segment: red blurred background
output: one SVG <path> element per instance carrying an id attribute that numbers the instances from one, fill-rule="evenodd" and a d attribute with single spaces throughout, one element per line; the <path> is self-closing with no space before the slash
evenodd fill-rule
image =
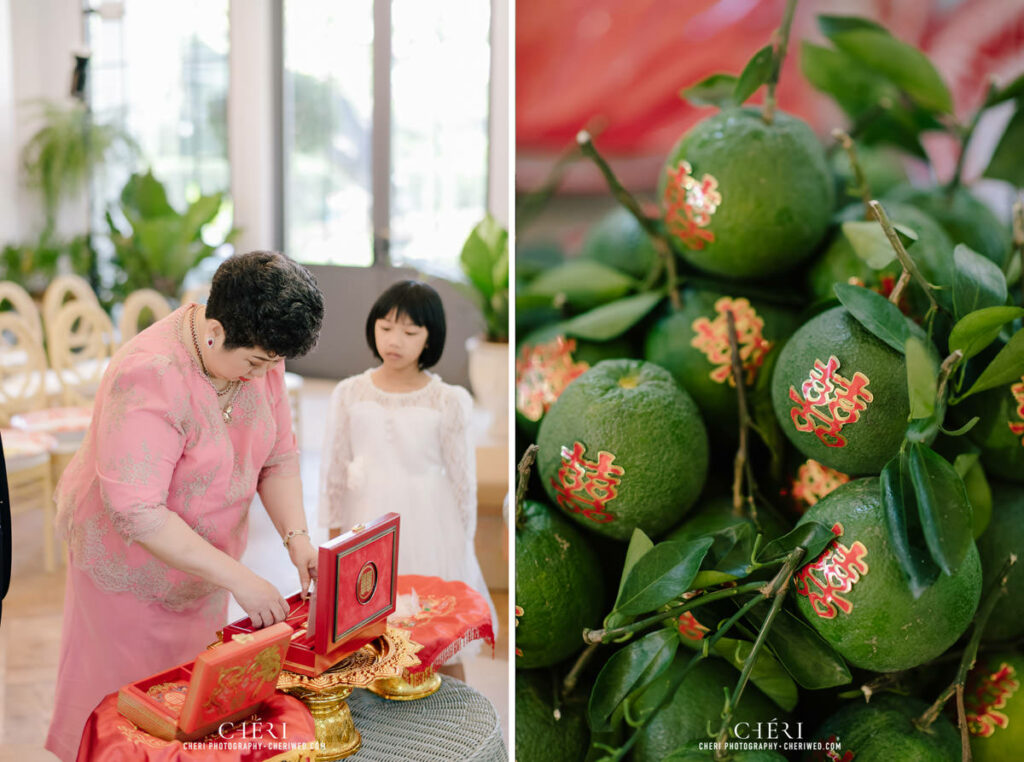
<path id="1" fill-rule="evenodd" d="M 686 128 L 713 111 L 684 103 L 678 91 L 716 72 L 738 74 L 752 54 L 767 43 L 782 19 L 784 0 L 516 0 L 516 112 L 517 190 L 532 190 L 543 183 L 558 155 L 572 147 L 576 133 L 586 125 L 596 135 L 595 142 L 629 189 L 642 192 L 653 187 L 661 161 Z M 990 76 L 1003 83 L 1024 72 L 1024 0 L 806 0 L 798 5 L 777 97 L 781 108 L 805 118 L 823 139 L 832 127 L 845 124 L 845 118 L 827 98 L 814 91 L 802 77 L 799 66 L 800 39 L 823 43 L 814 18 L 819 14 L 866 16 L 881 23 L 900 39 L 915 44 L 929 56 L 951 88 L 959 117 L 970 114 L 982 99 Z M 607 193 L 604 182 L 590 163 L 578 162 L 566 173 L 562 193 Z M 924 141 L 939 178 L 955 164 L 957 147 L 950 139 L 939 136 Z M 965 177 L 968 181 L 984 167 L 982 159 L 967 164 Z"/>

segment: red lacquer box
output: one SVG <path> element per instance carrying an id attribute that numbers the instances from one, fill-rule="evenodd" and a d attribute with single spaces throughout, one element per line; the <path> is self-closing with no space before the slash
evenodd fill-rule
<path id="1" fill-rule="evenodd" d="M 388 513 L 365 525 L 356 527 L 319 548 L 317 584 L 309 600 L 301 600 L 299 592 L 287 598 L 291 610 L 286 621 L 295 629 L 285 660 L 284 669 L 303 675 L 316 677 L 385 632 L 387 618 L 395 609 L 397 594 L 397 568 L 399 533 L 399 514 Z M 257 632 L 248 617 L 225 626 L 222 636 L 226 642 L 243 634 Z"/>
<path id="2" fill-rule="evenodd" d="M 196 740 L 214 732 L 223 722 L 232 722 L 252 714 L 260 704 L 274 693 L 293 629 L 284 622 L 272 626 L 202 653 L 193 661 L 123 686 L 118 694 L 118 711 L 147 733 L 168 740 Z"/>

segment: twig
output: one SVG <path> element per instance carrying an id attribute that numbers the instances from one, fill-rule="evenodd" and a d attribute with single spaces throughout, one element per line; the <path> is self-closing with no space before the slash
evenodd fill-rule
<path id="1" fill-rule="evenodd" d="M 932 292 L 932 287 L 921 273 L 917 266 L 907 253 L 896 231 L 880 203 L 876 200 L 869 201 L 869 206 L 894 249 L 903 267 L 921 286 L 930 302 L 932 308 L 937 310 L 938 304 Z"/>
<path id="2" fill-rule="evenodd" d="M 963 351 L 958 349 L 945 358 L 940 367 L 937 388 L 937 399 L 941 402 L 950 376 L 959 363 L 963 358 Z"/>
<path id="3" fill-rule="evenodd" d="M 531 444 L 526 450 L 517 466 L 518 478 L 515 499 L 515 522 L 516 526 L 521 526 L 522 502 L 526 492 L 532 467 L 539 449 L 536 444 Z"/>
<path id="4" fill-rule="evenodd" d="M 958 671 L 954 680 L 922 715 L 913 722 L 922 730 L 927 730 L 938 717 L 946 703 L 957 692 L 958 686 L 961 690 L 966 682 L 968 674 L 975 664 L 978 648 L 986 625 L 997 603 L 1007 591 L 1007 582 L 1012 566 L 1017 562 L 1017 555 L 1011 554 L 1007 559 L 987 592 L 975 617 L 971 637 L 962 655 Z M 966 732 L 966 718 L 961 712 L 959 716 L 962 733 Z M 962 702 L 957 709 L 962 708 Z M 969 761 L 969 756 L 964 758 Z"/>
<path id="5" fill-rule="evenodd" d="M 593 160 L 604 177 L 613 195 L 634 217 L 651 238 L 655 249 L 667 273 L 668 293 L 675 308 L 679 310 L 682 306 L 676 288 L 676 271 L 674 255 L 670 243 L 655 220 L 649 217 L 644 213 L 635 197 L 622 185 L 607 162 L 594 146 L 591 134 L 583 129 L 577 136 L 577 143 L 583 155 Z M 651 287 L 654 281 L 649 278 Z"/>
<path id="6" fill-rule="evenodd" d="M 771 581 L 764 586 L 761 594 L 765 597 L 773 597 L 772 606 L 760 627 L 757 638 L 745 660 L 737 684 L 732 693 L 728 696 L 722 716 L 722 722 L 717 736 L 716 749 L 716 758 L 724 753 L 730 724 L 736 708 L 740 701 L 762 647 L 773 622 L 780 610 L 788 590 L 791 577 L 802 561 L 806 552 L 806 548 L 798 547 L 787 556 L 785 564 Z"/>
<path id="7" fill-rule="evenodd" d="M 734 461 L 733 488 L 733 505 L 734 515 L 740 516 L 743 503 L 742 484 L 745 475 L 749 477 L 748 443 L 750 419 L 745 391 L 745 380 L 738 345 L 739 339 L 736 331 L 735 318 L 732 310 L 727 310 L 726 314 L 729 342 L 731 353 L 732 376 L 737 390 L 739 425 L 739 442 Z M 756 524 L 756 510 L 752 494 L 752 483 L 748 478 L 746 497 Z"/>
<path id="8" fill-rule="evenodd" d="M 961 745 L 962 753 L 961 762 L 971 762 L 972 758 L 968 725 L 966 718 L 966 712 L 964 702 L 964 684 L 957 684 L 956 689 L 956 703 L 958 718 L 958 723 L 961 736 Z"/>
<path id="9" fill-rule="evenodd" d="M 798 0 L 787 0 L 786 6 L 781 26 L 773 35 L 773 67 L 767 82 L 767 92 L 762 111 L 762 118 L 768 125 L 773 122 L 776 105 L 775 90 L 779 80 L 782 66 L 786 56 L 790 31 Z"/>
<path id="10" fill-rule="evenodd" d="M 666 620 L 674 618 L 685 612 L 704 604 L 746 593 L 756 592 L 762 589 L 763 584 L 759 582 L 750 582 L 742 585 L 710 592 L 666 610 L 627 625 L 609 629 L 585 630 L 583 634 L 584 641 L 590 644 L 612 641 L 625 635 L 630 635 Z"/>
<path id="11" fill-rule="evenodd" d="M 889 297 L 889 301 L 893 304 L 898 306 L 904 290 L 911 280 L 911 276 L 908 270 L 903 269 L 900 276 Z"/>
<path id="12" fill-rule="evenodd" d="M 575 688 L 579 677 L 582 671 L 593 655 L 597 651 L 599 643 L 591 643 L 580 654 L 570 671 L 566 676 L 563 682 L 562 691 L 562 699 L 567 698 Z"/>
<path id="13" fill-rule="evenodd" d="M 857 190 L 865 206 L 865 218 L 870 220 L 871 214 L 870 202 L 872 198 L 870 188 L 858 159 L 854 142 L 848 133 L 839 128 L 834 128 L 830 134 L 839 142 L 846 152 L 852 169 Z"/>
<path id="14" fill-rule="evenodd" d="M 569 165 L 580 158 L 579 146 L 571 145 L 562 152 L 552 167 L 540 188 L 523 196 L 516 209 L 516 222 L 517 232 L 521 232 L 531 224 L 543 210 L 557 191 Z"/>

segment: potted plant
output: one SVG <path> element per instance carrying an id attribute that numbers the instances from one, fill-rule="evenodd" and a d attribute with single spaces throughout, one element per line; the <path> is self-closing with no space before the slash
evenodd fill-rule
<path id="1" fill-rule="evenodd" d="M 208 243 L 201 234 L 220 212 L 223 199 L 222 193 L 203 195 L 190 203 L 184 212 L 179 212 L 169 202 L 163 185 L 148 171 L 130 176 L 121 193 L 119 211 L 123 221 L 116 220 L 110 210 L 106 215 L 111 240 L 115 248 L 114 263 L 119 271 L 115 292 L 123 296 L 139 288 L 153 288 L 171 299 L 177 299 L 186 274 L 224 244 L 234 240 L 240 230 L 234 227 L 219 241 Z"/>
<path id="2" fill-rule="evenodd" d="M 485 323 L 485 333 L 467 339 L 470 384 L 478 401 L 492 416 L 489 434 L 497 443 L 507 440 L 508 424 L 509 248 L 507 231 L 489 213 L 472 231 L 464 244 L 460 257 L 461 268 L 469 283 L 461 288 L 479 307 Z"/>

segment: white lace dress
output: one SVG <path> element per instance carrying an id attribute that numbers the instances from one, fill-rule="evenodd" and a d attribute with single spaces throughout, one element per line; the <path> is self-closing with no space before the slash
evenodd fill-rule
<path id="1" fill-rule="evenodd" d="M 372 369 L 340 382 L 332 392 L 321 466 L 319 514 L 320 525 L 347 531 L 353 524 L 368 522 L 391 510 L 401 515 L 398 574 L 415 574 L 462 580 L 481 593 L 491 607 L 493 627 L 498 631 L 495 610 L 474 551 L 477 512 L 475 450 L 470 440 L 471 397 L 464 388 L 444 383 L 433 373 L 425 387 L 415 391 L 398 393 L 382 391 L 371 380 Z"/>

